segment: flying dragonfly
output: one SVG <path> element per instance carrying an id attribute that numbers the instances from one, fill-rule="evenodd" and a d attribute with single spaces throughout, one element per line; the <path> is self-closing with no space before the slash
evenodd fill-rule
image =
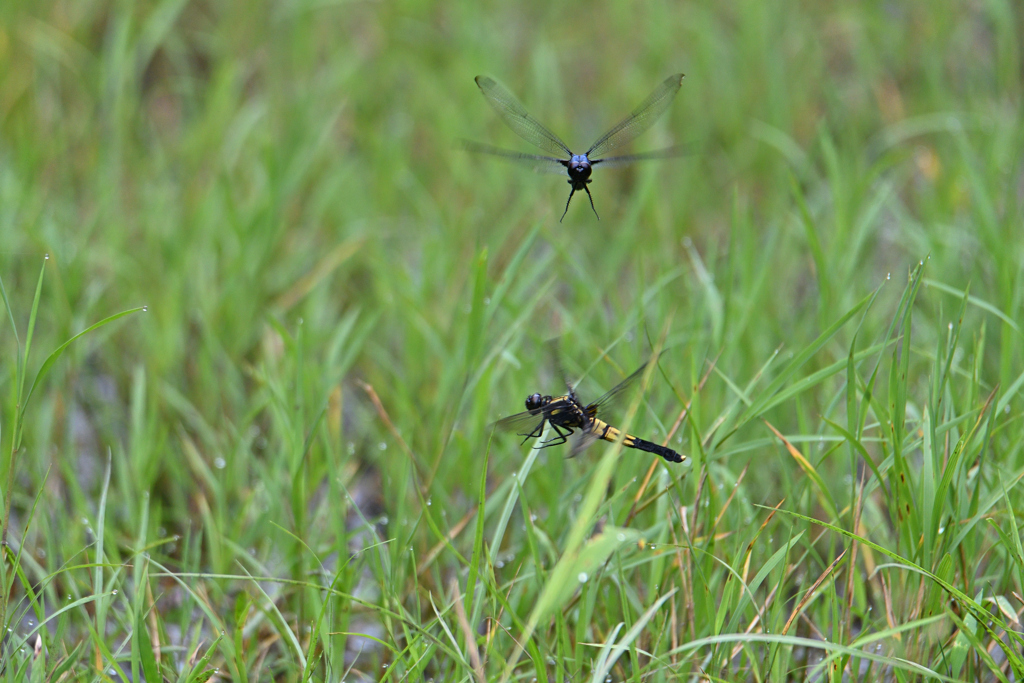
<path id="1" fill-rule="evenodd" d="M 573 386 L 567 382 L 569 393 L 559 396 L 543 395 L 539 393 L 530 394 L 525 401 L 526 411 L 498 420 L 493 426 L 503 430 L 514 431 L 524 438 L 523 443 L 532 438 L 541 438 L 546 423 L 557 435 L 541 444 L 541 448 L 564 444 L 577 430 L 581 433 L 571 450 L 570 457 L 574 457 L 599 439 L 615 443 L 622 432 L 599 417 L 609 403 L 632 385 L 643 373 L 646 368 L 645 364 L 597 400 L 585 405 L 578 397 Z M 623 446 L 655 454 L 670 462 L 681 463 L 687 458 L 671 449 L 640 438 L 627 433 L 623 438 Z"/>
<path id="2" fill-rule="evenodd" d="M 469 151 L 489 154 L 533 165 L 537 170 L 568 174 L 571 191 L 560 221 L 564 219 L 573 195 L 581 190 L 587 193 L 593 211 L 599 219 L 588 185 L 591 181 L 592 167 L 599 164 L 620 165 L 645 160 L 677 156 L 682 151 L 675 147 L 646 153 L 598 158 L 604 153 L 628 143 L 648 129 L 667 110 L 680 87 L 684 75 L 680 73 L 668 77 L 639 105 L 626 117 L 601 136 L 582 154 L 574 154 L 561 139 L 529 114 L 523 105 L 505 88 L 487 76 L 477 76 L 475 80 L 488 103 L 492 106 L 509 128 L 521 137 L 536 146 L 558 156 L 554 157 L 521 153 L 474 142 L 465 142 L 465 148 Z"/>

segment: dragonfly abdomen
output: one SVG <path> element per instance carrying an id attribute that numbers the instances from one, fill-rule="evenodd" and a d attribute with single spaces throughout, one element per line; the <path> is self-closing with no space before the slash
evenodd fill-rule
<path id="1" fill-rule="evenodd" d="M 668 448 L 640 438 L 627 433 L 623 439 L 623 446 L 655 454 L 670 462 L 679 463 L 684 461 L 685 457 Z M 601 439 L 611 442 L 615 442 L 621 434 L 620 430 L 600 420 L 595 419 L 593 429 Z"/>
<path id="2" fill-rule="evenodd" d="M 670 462 L 679 463 L 684 461 L 685 457 L 666 447 L 629 435 L 627 435 L 627 441 L 632 438 L 632 443 L 628 443 L 624 442 L 624 444 L 630 447 L 655 454 Z"/>

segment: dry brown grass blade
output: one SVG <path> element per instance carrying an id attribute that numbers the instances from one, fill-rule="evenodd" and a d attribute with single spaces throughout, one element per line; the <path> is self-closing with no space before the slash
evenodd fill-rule
<path id="1" fill-rule="evenodd" d="M 705 433 L 702 443 L 706 447 L 717 433 L 717 430 L 726 422 L 731 412 L 727 410 L 721 414 L 715 419 L 710 427 Z M 758 383 L 768 368 L 768 364 L 763 364 L 758 370 L 748 381 L 748 386 L 753 386 Z M 719 447 L 722 444 L 736 432 L 738 428 L 734 425 L 732 431 L 721 438 L 718 442 Z M 776 358 L 783 347 L 779 345 L 772 354 L 772 358 Z"/>
<path id="2" fill-rule="evenodd" d="M 819 627 L 807 617 L 806 613 L 800 613 L 799 618 L 808 628 L 812 635 L 824 642 L 828 640 Z"/>
<path id="3" fill-rule="evenodd" d="M 364 239 L 352 239 L 338 244 L 319 260 L 308 273 L 297 281 L 274 301 L 274 308 L 287 311 L 302 299 L 324 279 L 359 250 L 363 244 Z"/>
<path id="4" fill-rule="evenodd" d="M 450 583 L 450 588 L 453 594 L 454 607 L 460 628 L 466 641 L 470 662 L 473 667 L 478 683 L 486 683 L 486 679 L 474 633 L 468 621 L 457 581 L 453 578 Z"/>
<path id="5" fill-rule="evenodd" d="M 697 490 L 695 494 L 692 508 L 693 512 L 692 525 L 693 527 L 692 532 L 688 532 L 692 538 L 700 533 L 700 527 L 698 523 L 698 514 L 700 507 L 700 502 L 702 498 L 703 490 L 708 478 L 708 470 L 705 468 L 704 472 L 698 482 Z"/>
<path id="6" fill-rule="evenodd" d="M 683 595 L 692 595 L 693 576 L 692 567 L 693 558 L 688 552 L 687 559 L 684 565 L 681 565 L 681 573 L 683 577 L 684 583 L 681 589 Z M 689 627 L 691 640 L 696 639 L 695 612 L 694 601 L 692 599 L 686 600 L 686 608 L 687 624 Z M 682 530 L 685 536 L 690 537 L 690 531 L 685 506 L 680 506 L 680 515 Z M 678 547 L 678 542 L 673 532 L 673 537 Z"/>
<path id="7" fill-rule="evenodd" d="M 357 384 L 365 391 L 373 404 L 380 418 L 388 430 L 398 443 L 413 464 L 416 469 L 418 478 L 423 481 L 424 468 L 408 445 L 397 430 L 390 418 L 379 397 L 371 385 L 361 380 L 357 380 Z"/>
<path id="8" fill-rule="evenodd" d="M 691 568 L 692 556 L 688 549 L 681 546 L 671 519 L 671 511 L 667 512 L 668 520 L 668 526 L 671 533 L 676 555 L 676 563 L 679 569 L 681 584 L 679 589 L 680 595 L 685 596 L 691 595 L 688 587 L 691 585 L 689 578 Z M 672 637 L 673 649 L 673 664 L 677 661 L 675 651 L 678 646 L 678 633 L 675 600 L 671 600 Z M 688 624 L 693 632 L 693 603 L 692 599 L 686 601 L 688 612 Z M 685 509 L 681 507 L 680 512 L 681 523 L 685 534 L 687 525 L 686 520 Z M 684 560 L 684 551 L 686 556 Z"/>
<path id="9" fill-rule="evenodd" d="M 794 608 L 789 618 L 779 635 L 786 635 L 793 622 L 799 615 L 810 601 L 815 595 L 818 588 L 828 576 L 830 576 L 838 564 L 845 556 L 847 551 L 845 549 L 825 570 L 806 593 L 800 601 Z"/>
<path id="10" fill-rule="evenodd" d="M 764 604 L 757 610 L 755 616 L 745 629 L 745 633 L 749 634 L 753 632 L 760 632 L 761 630 L 758 626 L 761 622 L 761 616 L 771 605 L 778 590 L 779 586 L 783 583 L 781 582 L 773 587 L 771 591 L 765 600 Z M 745 642 L 740 641 L 734 647 L 731 653 L 731 658 L 737 657 L 745 646 Z"/>
<path id="11" fill-rule="evenodd" d="M 496 623 L 516 644 L 521 646 L 520 643 L 514 636 L 509 629 L 505 628 L 501 623 L 501 619 L 504 614 L 504 604 L 502 604 L 497 616 L 489 622 L 492 626 Z M 509 583 L 509 587 L 505 597 L 506 604 L 510 596 L 523 566 L 521 562 L 517 567 L 516 572 L 512 579 Z M 489 651 L 493 637 L 496 632 L 496 630 L 489 626 L 486 641 L 485 649 Z"/>
<path id="12" fill-rule="evenodd" d="M 678 635 L 679 631 L 678 627 L 677 616 L 676 600 L 669 600 L 670 608 L 670 618 L 671 640 L 672 649 L 671 656 L 671 660 L 673 668 L 678 667 L 678 657 L 677 652 L 679 645 Z"/>
<path id="13" fill-rule="evenodd" d="M 792 444 L 788 439 L 767 420 L 762 420 L 765 424 L 784 445 L 789 453 L 794 458 L 804 471 L 812 470 L 813 468 L 805 456 L 797 449 Z"/>
<path id="14" fill-rule="evenodd" d="M 776 512 L 787 499 L 783 498 L 779 502 L 764 520 L 758 531 L 748 544 L 746 549 L 741 576 L 742 583 L 746 585 L 749 574 L 749 564 L 755 542 L 764 530 Z M 753 596 L 751 596 L 751 604 L 755 606 L 756 614 L 746 629 L 745 633 L 751 633 L 761 621 L 761 616 L 769 606 L 777 591 L 777 584 L 770 593 L 762 607 L 758 608 Z M 734 647 L 731 656 L 736 658 L 745 644 L 741 642 Z M 787 578 L 793 572 L 792 567 L 787 574 Z M 727 580 L 733 579 L 731 573 Z"/>
<path id="15" fill-rule="evenodd" d="M 746 550 L 743 564 L 742 579 L 746 584 L 749 573 L 749 564 L 755 542 L 763 532 L 780 507 L 785 502 L 786 498 L 782 498 L 763 521 L 761 526 L 757 532 L 748 544 Z"/>
<path id="16" fill-rule="evenodd" d="M 857 572 L 856 567 L 859 544 L 854 538 L 851 542 L 851 559 L 847 575 L 846 600 L 847 617 L 846 622 L 846 634 L 852 633 L 854 585 L 854 579 Z M 862 514 L 866 469 L 862 468 L 857 497 L 854 507 L 853 516 L 853 529 L 859 530 Z"/>
<path id="17" fill-rule="evenodd" d="M 512 594 L 512 590 L 515 586 L 516 579 L 519 579 L 519 572 L 522 571 L 522 561 L 516 568 L 511 581 L 509 583 L 509 589 L 505 594 L 505 602 L 507 603 L 509 598 Z M 496 631 L 488 626 L 487 631 L 487 640 L 484 649 L 490 652 L 490 642 L 495 636 Z M 505 607 L 504 603 L 498 611 L 498 616 L 490 623 L 502 626 L 502 618 L 505 614 Z M 490 563 L 490 559 L 488 556 L 487 561 L 487 567 L 490 571 L 490 575 L 494 578 L 495 572 L 494 568 Z M 520 642 L 512 637 L 512 633 L 504 627 L 502 627 L 516 645 Z"/>
<path id="18" fill-rule="evenodd" d="M 727 499 L 717 515 L 712 527 L 711 532 L 712 534 L 717 529 L 724 515 L 734 499 L 735 495 L 749 468 L 749 462 L 744 467 L 737 479 Z"/>
<path id="19" fill-rule="evenodd" d="M 160 643 L 159 625 L 151 583 L 148 579 L 145 583 L 146 593 L 146 599 L 148 607 L 147 624 L 149 632 L 151 645 L 156 664 L 160 666 L 162 649 Z"/>
<path id="20" fill-rule="evenodd" d="M 656 494 L 642 503 L 642 504 L 635 508 L 635 514 L 639 514 L 656 502 L 662 497 L 672 491 L 672 487 L 667 487 Z"/>
<path id="21" fill-rule="evenodd" d="M 770 430 L 784 445 L 791 456 L 798 464 L 805 473 L 813 479 L 817 484 L 813 489 L 822 508 L 827 510 L 831 508 L 824 491 L 821 490 L 822 482 L 814 467 L 803 453 L 798 450 L 788 439 L 767 420 L 761 419 Z"/>
<path id="22" fill-rule="evenodd" d="M 882 590 L 885 609 L 885 614 L 888 627 L 893 630 L 893 637 L 898 641 L 902 641 L 901 633 L 895 629 L 897 623 L 893 611 L 892 596 L 888 581 L 886 581 L 884 573 L 879 574 L 882 585 Z"/>
<path id="23" fill-rule="evenodd" d="M 440 541 L 433 546 L 420 564 L 416 571 L 417 576 L 420 576 L 432 563 L 444 548 L 448 546 L 454 538 L 458 536 L 466 526 L 471 519 L 476 515 L 477 508 L 475 507 L 461 519 L 452 527 L 446 535 L 444 540 Z"/>

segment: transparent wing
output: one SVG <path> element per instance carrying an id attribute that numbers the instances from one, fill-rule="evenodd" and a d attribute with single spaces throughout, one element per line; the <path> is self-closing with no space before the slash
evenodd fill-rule
<path id="1" fill-rule="evenodd" d="M 617 400 L 626 390 L 630 389 L 634 382 L 640 378 L 649 364 L 657 360 L 653 357 L 647 362 L 609 391 L 592 403 L 587 406 L 587 410 L 591 417 L 596 416 L 600 409 L 606 408 Z"/>
<path id="2" fill-rule="evenodd" d="M 550 355 L 555 366 L 558 377 L 561 379 L 567 388 L 570 395 L 575 396 L 575 391 L 580 381 L 573 382 L 566 371 L 562 362 L 562 355 L 560 349 L 560 345 L 561 337 L 554 337 L 547 341 L 548 352 Z"/>
<path id="3" fill-rule="evenodd" d="M 512 431 L 522 436 L 525 436 L 533 433 L 545 418 L 545 409 L 542 408 L 534 410 L 521 412 L 501 419 L 492 424 L 494 427 L 505 431 Z"/>
<path id="4" fill-rule="evenodd" d="M 649 364 L 656 361 L 656 357 L 652 357 L 648 362 L 643 365 L 602 396 L 586 407 L 587 414 L 592 420 L 614 403 L 641 377 Z M 569 457 L 575 457 L 591 446 L 600 439 L 599 435 L 589 429 L 579 430 L 579 434 L 575 439 Z"/>
<path id="5" fill-rule="evenodd" d="M 602 158 L 600 159 L 590 159 L 592 165 L 602 164 L 606 166 L 619 166 L 649 160 L 653 160 L 671 158 L 682 156 L 692 153 L 692 148 L 685 145 L 679 145 L 659 150 L 643 153 Z"/>
<path id="6" fill-rule="evenodd" d="M 614 126 L 596 141 L 586 153 L 588 157 L 592 155 L 599 157 L 603 153 L 629 142 L 644 132 L 667 110 L 680 87 L 684 76 L 680 73 L 669 77 L 664 81 L 628 116 Z"/>
<path id="7" fill-rule="evenodd" d="M 560 138 L 531 116 L 522 104 L 505 88 L 489 77 L 477 76 L 475 81 L 488 102 L 511 129 L 519 136 L 538 147 L 554 154 L 572 156 L 572 152 Z"/>
<path id="8" fill-rule="evenodd" d="M 496 156 L 507 160 L 529 166 L 536 172 L 566 175 L 566 164 L 564 160 L 546 156 L 521 153 L 471 141 L 461 141 L 461 146 L 464 150 L 472 153 Z"/>
<path id="9" fill-rule="evenodd" d="M 593 432 L 589 430 L 579 430 L 571 440 L 572 444 L 568 458 L 574 458 L 582 453 L 599 440 L 598 436 Z"/>

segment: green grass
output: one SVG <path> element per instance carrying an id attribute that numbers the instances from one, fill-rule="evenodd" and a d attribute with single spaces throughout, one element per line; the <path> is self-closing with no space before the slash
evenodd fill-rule
<path id="1" fill-rule="evenodd" d="M 795 3 L 486 3 L 28 2 L 0 3 L 0 270 L 5 306 L 0 332 L 0 475 L 6 544 L 0 564 L 0 680 L 649 681 L 700 680 L 1016 680 L 1024 676 L 1024 549 L 1016 513 L 1024 503 L 1024 286 L 1021 178 L 1024 13 L 1013 2 Z M 672 72 L 687 74 L 669 114 L 633 146 L 638 152 L 680 142 L 694 149 L 686 158 L 594 172 L 598 222 L 579 196 L 560 225 L 566 182 L 458 151 L 461 137 L 532 152 L 499 122 L 472 82 L 482 72 L 501 80 L 572 147 L 588 143 Z M 663 347 L 659 362 L 612 416 L 618 425 L 690 456 L 684 467 L 605 443 L 567 461 L 564 447 L 538 451 L 488 427 L 535 391 L 557 392 L 560 382 L 546 341 L 555 336 L 585 398 L 595 397 Z"/>

